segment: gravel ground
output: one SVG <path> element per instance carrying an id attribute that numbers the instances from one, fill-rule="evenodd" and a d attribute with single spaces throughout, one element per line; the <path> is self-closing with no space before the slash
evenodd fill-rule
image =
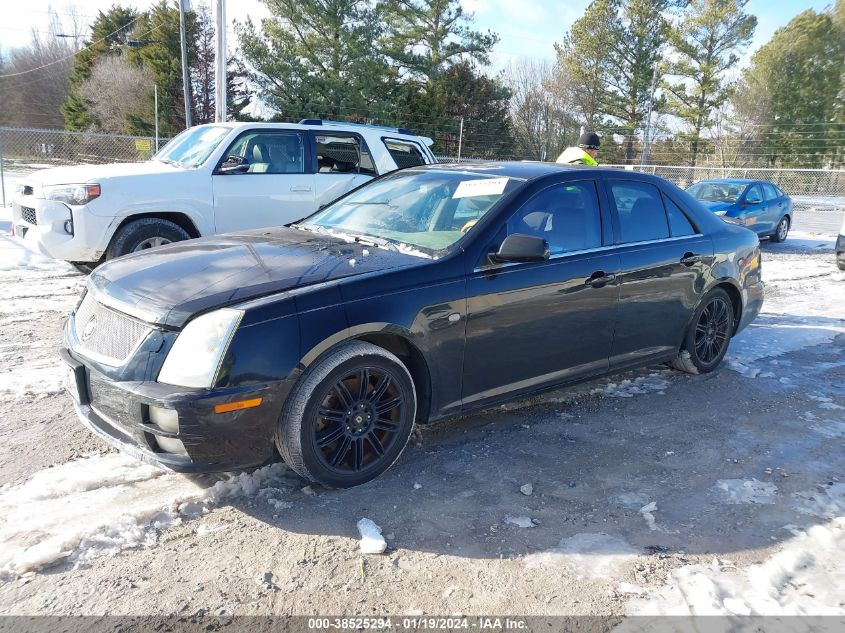
<path id="1" fill-rule="evenodd" d="M 812 526 L 829 526 L 845 505 L 807 511 L 813 492 L 836 490 L 845 469 L 845 331 L 844 276 L 835 270 L 828 238 L 765 246 L 764 273 L 770 272 L 767 309 L 758 324 L 735 340 L 727 363 L 713 374 L 692 377 L 659 366 L 615 376 L 419 429 L 397 465 L 375 482 L 344 492 L 309 487 L 281 465 L 229 481 L 231 491 L 210 494 L 221 478 L 159 475 L 111 452 L 79 424 L 60 389 L 53 362 L 64 316 L 83 280 L 63 266 L 21 257 L 9 240 L 0 237 L 5 266 L 0 271 L 0 511 L 0 571 L 0 614 L 363 614 L 621 614 L 641 610 L 643 604 L 661 604 L 691 566 L 718 567 L 732 579 L 788 548 Z M 356 522 L 366 516 L 377 523 L 388 540 L 387 552 L 380 556 L 360 554 Z M 820 588 L 806 587 L 808 612 L 845 609 Z M 35 550 L 53 530 L 62 537 L 58 554 Z M 76 503 L 90 503 L 92 510 L 72 516 Z M 838 579 L 831 570 L 816 581 L 820 586 Z M 76 529 L 62 533 L 50 520 Z M 104 526 L 95 518 L 114 511 Z M 530 482 L 530 496 L 519 490 Z"/>

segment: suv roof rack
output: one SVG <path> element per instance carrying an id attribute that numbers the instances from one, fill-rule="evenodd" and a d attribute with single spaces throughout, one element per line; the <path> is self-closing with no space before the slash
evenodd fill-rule
<path id="1" fill-rule="evenodd" d="M 409 129 L 353 122 L 347 122 L 319 119 L 301 119 L 298 124 L 305 125 L 348 126 L 351 125 L 383 130 L 405 135 L 415 136 L 415 133 Z"/>

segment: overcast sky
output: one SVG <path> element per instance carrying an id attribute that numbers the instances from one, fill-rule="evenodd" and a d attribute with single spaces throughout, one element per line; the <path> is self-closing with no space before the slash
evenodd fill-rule
<path id="1" fill-rule="evenodd" d="M 523 57 L 554 59 L 553 43 L 560 40 L 569 27 L 583 12 L 591 0 L 462 0 L 465 7 L 476 14 L 476 28 L 497 32 L 501 39 L 494 52 L 493 59 L 494 71 L 504 67 L 509 61 Z M 85 0 L 70 4 L 61 0 L 0 0 L 2 19 L 0 23 L 0 49 L 5 50 L 29 42 L 31 29 L 46 31 L 50 8 L 62 15 L 67 14 L 70 6 L 76 5 L 77 11 L 87 23 L 100 11 L 116 3 L 143 8 L 153 5 L 153 0 Z M 769 40 L 777 28 L 786 24 L 792 17 L 809 8 L 821 11 L 833 0 L 750 0 L 746 11 L 757 15 L 759 23 L 752 45 L 743 57 L 743 63 L 747 62 L 754 50 Z M 227 11 L 229 20 L 244 20 L 248 15 L 257 21 L 268 14 L 261 0 L 227 0 Z M 229 48 L 237 45 L 230 26 L 229 31 Z"/>

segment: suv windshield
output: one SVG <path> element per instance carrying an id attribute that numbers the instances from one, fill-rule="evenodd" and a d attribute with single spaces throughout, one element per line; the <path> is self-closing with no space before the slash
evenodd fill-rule
<path id="1" fill-rule="evenodd" d="M 693 185 L 686 190 L 691 195 L 700 201 L 734 203 L 738 200 L 745 188 L 744 184 L 725 182 L 701 182 Z"/>
<path id="2" fill-rule="evenodd" d="M 154 156 L 154 160 L 177 165 L 181 167 L 192 168 L 202 165 L 214 150 L 229 133 L 231 128 L 220 126 L 198 126 L 184 131 L 175 137 L 160 151 Z"/>
<path id="3" fill-rule="evenodd" d="M 448 248 L 471 230 L 499 199 L 522 185 L 523 179 L 494 176 L 478 172 L 438 170 L 406 170 L 393 173 L 362 188 L 329 206 L 297 225 L 298 228 L 338 234 L 369 236 L 396 244 L 419 248 L 428 251 L 436 251 Z"/>

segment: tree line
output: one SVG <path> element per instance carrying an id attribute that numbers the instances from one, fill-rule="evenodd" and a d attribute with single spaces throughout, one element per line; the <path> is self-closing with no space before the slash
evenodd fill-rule
<path id="1" fill-rule="evenodd" d="M 554 46 L 555 61 L 522 60 L 497 73 L 490 72 L 490 56 L 500 37 L 478 29 L 458 0 L 263 0 L 271 17 L 235 25 L 237 51 L 230 58 L 227 88 L 230 118 L 245 119 L 256 91 L 278 120 L 326 118 L 409 127 L 436 140 L 436 152 L 455 156 L 460 142 L 463 156 L 551 160 L 586 127 L 603 134 L 602 162 L 740 166 L 842 167 L 845 159 L 845 0 L 838 0 L 827 11 L 802 11 L 753 54 L 747 68 L 738 68 L 758 23 L 746 10 L 747 0 L 594 0 Z M 37 123 L 62 125 L 68 129 L 150 134 L 153 128 L 152 84 L 158 85 L 161 135 L 168 136 L 184 128 L 177 6 L 173 0 L 161 0 L 146 12 L 118 5 L 95 16 L 88 38 L 73 51 L 74 41 L 33 35 L 33 44 L 0 61 L 0 93 L 5 104 L 17 100 L 19 108 L 0 107 L 0 125 L 18 125 L 30 105 L 39 104 Z M 197 124 L 214 119 L 214 33 L 209 8 L 201 4 L 187 14 L 192 119 Z M 53 59 L 58 62 L 28 74 L 17 74 Z"/>

